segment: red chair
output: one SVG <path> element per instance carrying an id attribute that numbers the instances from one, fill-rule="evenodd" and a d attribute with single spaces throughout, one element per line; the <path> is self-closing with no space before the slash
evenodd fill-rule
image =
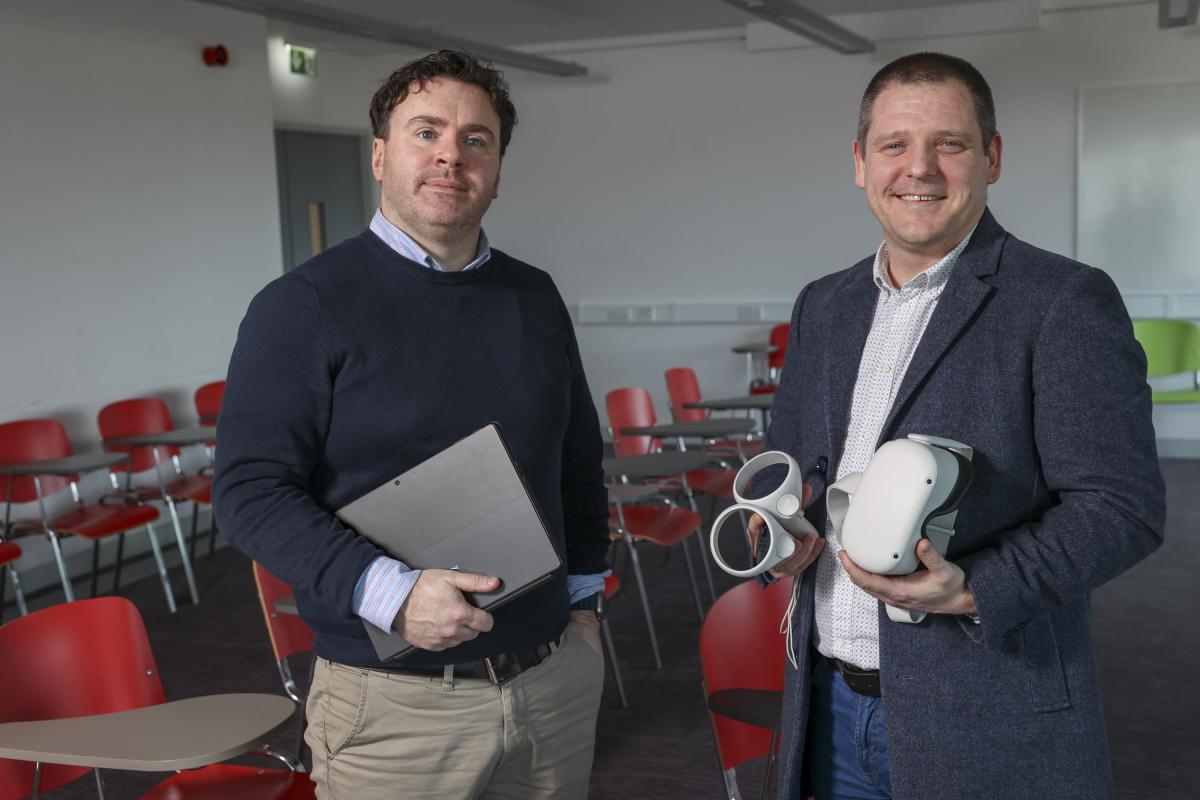
<path id="1" fill-rule="evenodd" d="M 772 327 L 769 336 L 769 343 L 776 349 L 768 354 L 768 379 L 764 384 L 757 379 L 750 387 L 751 394 L 761 394 L 772 393 L 776 391 L 785 359 L 790 326 L 786 324 L 782 324 Z"/>
<path id="2" fill-rule="evenodd" d="M 289 661 L 292 656 L 312 652 L 315 636 L 311 629 L 298 614 L 292 590 L 287 584 L 272 575 L 257 562 L 253 562 L 252 570 L 272 649 L 285 693 L 299 705 L 301 716 L 300 737 L 294 748 L 299 755 L 306 747 L 303 736 L 306 720 L 305 704 L 306 694 L 301 691 L 293 677 Z"/>
<path id="3" fill-rule="evenodd" d="M 166 446 L 148 447 L 129 447 L 104 444 L 106 451 L 129 453 L 130 463 L 113 468 L 115 472 L 126 471 L 126 490 L 139 500 L 158 500 L 166 504 L 174 530 L 192 602 L 200 603 L 188 548 L 183 535 L 176 504 L 185 501 L 193 502 L 192 539 L 194 544 L 199 505 L 212 505 L 212 477 L 205 475 L 184 475 L 179 460 L 179 448 Z M 98 415 L 98 425 L 102 440 L 170 431 L 173 427 L 168 409 L 162 399 L 146 397 L 119 401 L 102 407 Z M 149 487 L 132 487 L 129 482 L 132 474 L 154 469 L 157 486 Z M 175 477 L 169 483 L 162 473 L 163 458 L 169 458 Z"/>
<path id="4" fill-rule="evenodd" d="M 6 537 L 41 532 L 49 538 L 66 599 L 74 601 L 74 593 L 59 540 L 63 535 L 73 535 L 93 541 L 92 594 L 96 594 L 100 539 L 118 536 L 118 545 L 114 573 L 114 591 L 119 590 L 120 568 L 124 533 L 144 524 L 149 537 L 169 609 L 173 613 L 176 608 L 157 537 L 151 523 L 159 518 L 159 512 L 151 506 L 108 502 L 84 503 L 79 492 L 79 475 L 61 472 L 23 476 L 0 476 L 0 490 L 6 497 L 5 523 Z M 0 463 L 11 464 L 69 458 L 72 452 L 65 430 L 59 421 L 52 419 L 33 419 L 0 424 Z M 55 493 L 68 487 L 77 506 L 72 510 L 52 518 L 48 515 L 46 500 Z M 12 504 L 37 502 L 41 519 L 11 520 Z"/>
<path id="5" fill-rule="evenodd" d="M 695 371 L 690 368 L 680 367 L 666 370 L 665 376 L 672 416 L 675 422 L 699 422 L 707 419 L 711 416 L 707 410 L 685 408 L 687 404 L 701 401 L 701 394 Z M 708 444 L 708 453 L 716 459 L 736 458 L 744 463 L 748 458 L 758 454 L 762 448 L 762 440 L 756 438 L 710 440 Z"/>
<path id="6" fill-rule="evenodd" d="M 292 655 L 312 652 L 314 640 L 314 633 L 295 610 L 293 593 L 289 586 L 272 575 L 258 563 L 253 562 L 253 573 L 271 644 L 285 693 L 295 701 L 302 704 L 304 700 L 293 678 L 288 660 Z M 278 606 L 283 602 L 290 603 L 292 608 L 282 612 Z"/>
<path id="7" fill-rule="evenodd" d="M 1 537 L 4 531 L 0 530 L 0 566 L 9 576 L 13 584 L 16 605 L 19 614 L 23 616 L 28 613 L 16 570 L 13 563 L 23 555 L 20 547 L 14 543 L 6 541 Z M 2 620 L 3 612 L 5 588 L 3 575 L 0 573 L 0 618 Z"/>
<path id="8" fill-rule="evenodd" d="M 698 618 L 703 619 L 703 609 L 693 574 L 691 555 L 686 540 L 693 533 L 701 530 L 702 522 L 690 485 L 693 480 L 704 482 L 708 470 L 698 469 L 679 475 L 680 486 L 689 500 L 690 509 L 680 509 L 667 499 L 669 507 L 617 504 L 610 509 L 610 517 L 616 518 L 620 530 L 628 532 L 627 541 L 635 569 L 640 574 L 640 568 L 632 542 L 644 539 L 668 547 L 680 542 L 696 596 Z M 642 427 L 655 424 L 653 405 L 648 391 L 643 388 L 623 388 L 610 391 L 606 396 L 606 408 L 612 434 L 615 454 L 619 457 L 643 455 L 661 450 L 661 442 L 653 437 L 621 435 L 617 431 L 630 427 Z M 702 563 L 712 598 L 717 597 L 702 535 L 698 538 Z"/>
<path id="9" fill-rule="evenodd" d="M 226 382 L 221 380 L 206 384 L 197 389 L 194 396 L 194 401 L 200 425 L 216 425 L 217 423 Z"/>
<path id="10" fill-rule="evenodd" d="M 0 694 L 0 723 L 57 720 L 86 722 L 87 717 L 160 705 L 167 701 L 142 619 L 134 605 L 124 598 L 110 597 L 57 605 L 0 626 L 0 671 L 7 689 Z M 158 800 L 185 800 L 191 798 L 307 800 L 316 796 L 306 773 L 226 764 L 219 764 L 176 774 L 143 797 Z M 23 797 L 34 792 L 50 792 L 92 771 L 89 767 L 0 759 L 0 797 Z M 279 722 L 264 721 L 264 735 Z M 179 736 L 178 730 L 163 730 L 163 736 Z"/>
<path id="11" fill-rule="evenodd" d="M 769 336 L 769 342 L 776 349 L 768 355 L 768 366 L 772 383 L 777 386 L 784 365 L 786 354 L 790 329 L 790 325 L 785 323 L 774 326 L 771 330 Z"/>
<path id="12" fill-rule="evenodd" d="M 734 768 L 748 760 L 769 756 L 761 797 L 766 797 L 779 737 L 786 654 L 785 636 L 780 633 L 780 624 L 789 604 L 793 582 L 789 577 L 763 588 L 754 580 L 741 583 L 721 596 L 711 608 L 701 628 L 700 653 L 703 681 L 719 758 L 728 796 L 740 797 Z"/>

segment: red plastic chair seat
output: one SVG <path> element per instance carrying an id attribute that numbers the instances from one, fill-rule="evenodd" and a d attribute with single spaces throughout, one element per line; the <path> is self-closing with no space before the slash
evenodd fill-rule
<path id="1" fill-rule="evenodd" d="M 143 800 L 314 800 L 315 786 L 307 773 L 268 768 L 221 763 L 176 774 L 142 796 Z"/>
<path id="2" fill-rule="evenodd" d="M 187 475 L 176 480 L 166 486 L 167 494 L 175 498 L 210 505 L 212 498 L 212 477 L 205 475 Z"/>
<path id="3" fill-rule="evenodd" d="M 51 521 L 51 528 L 59 533 L 67 533 L 91 539 L 97 539 L 123 532 L 153 521 L 159 517 L 159 512 L 154 507 L 143 505 L 116 505 L 92 504 L 71 511 Z"/>
<path id="4" fill-rule="evenodd" d="M 671 546 L 685 539 L 701 526 L 701 517 L 690 509 L 630 505 L 621 507 L 626 529 L 635 538 L 648 540 L 664 546 Z M 612 519 L 617 519 L 617 510 L 613 506 L 609 511 Z"/>
<path id="5" fill-rule="evenodd" d="M 22 552 L 19 546 L 11 542 L 0 542 L 0 565 L 6 564 L 20 558 Z"/>
<path id="6" fill-rule="evenodd" d="M 752 386 L 750 389 L 750 394 L 753 395 L 773 393 L 776 391 L 777 387 L 773 384 L 768 384 L 766 385 Z"/>
<path id="7" fill-rule="evenodd" d="M 734 470 L 722 468 L 700 468 L 686 473 L 686 478 L 692 490 L 727 499 L 732 498 L 733 484 L 737 474 Z"/>
<path id="8" fill-rule="evenodd" d="M 619 589 L 620 585 L 619 579 L 615 573 L 612 573 L 604 578 L 604 595 L 605 599 L 609 599 L 614 596 Z"/>

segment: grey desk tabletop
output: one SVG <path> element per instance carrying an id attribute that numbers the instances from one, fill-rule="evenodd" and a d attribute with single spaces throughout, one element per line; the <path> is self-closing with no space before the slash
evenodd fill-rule
<path id="1" fill-rule="evenodd" d="M 743 409 L 758 410 L 770 410 L 774 399 L 774 393 L 764 393 L 737 397 L 703 400 L 684 404 L 684 408 L 689 409 L 724 410 L 739 410 Z"/>
<path id="2" fill-rule="evenodd" d="M 106 439 L 102 442 L 108 446 L 132 447 L 153 446 L 185 446 L 205 442 L 216 438 L 216 426 L 192 426 L 154 433 Z"/>
<path id="3" fill-rule="evenodd" d="M 604 459 L 603 464 L 604 470 L 608 475 L 638 477 L 676 475 L 705 465 L 709 460 L 703 451 L 673 451 L 660 453 Z"/>
<path id="4" fill-rule="evenodd" d="M 759 342 L 757 343 L 751 343 L 735 346 L 731 348 L 732 352 L 740 354 L 767 353 L 772 353 L 777 351 L 778 347 L 767 342 Z"/>
<path id="5" fill-rule="evenodd" d="M 129 460 L 129 455 L 122 453 L 94 453 L 90 454 L 80 454 L 56 459 L 0 464 L 0 475 L 21 476 L 44 475 L 57 475 L 64 476 L 73 475 L 112 466 Z"/>
<path id="6" fill-rule="evenodd" d="M 633 502 L 655 496 L 661 492 L 661 488 L 653 485 L 629 484 L 617 484 L 607 486 L 610 503 L 617 502 L 622 503 Z"/>
<path id="7" fill-rule="evenodd" d="M 63 719 L 0 724 L 0 757 L 47 763 L 146 771 L 166 771 L 188 769 L 215 763 L 241 754 L 258 744 L 263 737 L 291 717 L 296 705 L 289 698 L 279 695 L 258 693 L 254 694 L 226 694 L 197 697 L 115 713 Z"/>
<path id="8" fill-rule="evenodd" d="M 651 426 L 623 428 L 619 430 L 620 435 L 670 437 L 710 437 L 749 432 L 754 427 L 754 421 L 744 417 L 730 417 L 709 419 L 691 422 L 671 423 L 662 423 Z"/>

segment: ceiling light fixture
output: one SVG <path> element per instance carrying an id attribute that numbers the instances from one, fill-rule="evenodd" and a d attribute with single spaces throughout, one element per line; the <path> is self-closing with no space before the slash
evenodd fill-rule
<path id="1" fill-rule="evenodd" d="M 846 28 L 833 22 L 826 17 L 791 0 L 723 0 L 728 4 L 748 13 L 808 39 L 818 44 L 843 54 L 857 54 L 873 52 L 875 48 L 873 42 Z"/>

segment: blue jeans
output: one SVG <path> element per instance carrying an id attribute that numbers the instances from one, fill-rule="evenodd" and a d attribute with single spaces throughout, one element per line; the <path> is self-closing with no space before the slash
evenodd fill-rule
<path id="1" fill-rule="evenodd" d="M 851 690 L 826 659 L 820 657 L 812 678 L 812 701 L 806 737 L 812 790 L 816 800 L 890 800 L 891 792 L 884 723 L 884 709 L 880 699 L 863 696 Z"/>

